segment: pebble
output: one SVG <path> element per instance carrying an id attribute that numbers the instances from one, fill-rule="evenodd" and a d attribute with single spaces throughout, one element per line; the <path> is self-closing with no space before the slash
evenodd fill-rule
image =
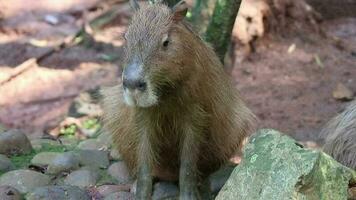
<path id="1" fill-rule="evenodd" d="M 0 135 L 0 154 L 11 155 L 29 154 L 32 150 L 32 146 L 29 140 L 26 135 L 22 132 L 18 130 L 14 129 L 6 131 L 1 134 Z"/>

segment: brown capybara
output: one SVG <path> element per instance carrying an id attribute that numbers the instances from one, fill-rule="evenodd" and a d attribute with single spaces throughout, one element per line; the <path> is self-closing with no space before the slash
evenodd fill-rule
<path id="1" fill-rule="evenodd" d="M 331 120 L 327 125 L 321 132 L 321 135 L 326 138 L 325 143 L 323 147 L 323 151 L 331 156 L 336 160 L 344 165 L 348 167 L 356 170 L 356 101 L 353 101 L 343 112 Z"/>
<path id="2" fill-rule="evenodd" d="M 244 138 L 253 130 L 255 117 L 240 98 L 230 78 L 225 74 L 222 64 L 212 48 L 201 39 L 190 27 L 184 19 L 187 11 L 187 5 L 183 0 L 172 8 L 160 3 L 141 5 L 140 9 L 138 4 L 133 1 L 130 2 L 137 8 L 125 35 L 125 63 L 122 75 L 122 84 L 116 86 L 103 89 L 104 123 L 108 131 L 112 133 L 113 141 L 133 175 L 137 177 L 137 186 L 136 199 L 150 199 L 152 190 L 152 176 L 165 180 L 179 180 L 180 199 L 199 199 L 197 184 L 201 178 L 216 170 L 228 161 L 231 156 L 238 151 Z"/>

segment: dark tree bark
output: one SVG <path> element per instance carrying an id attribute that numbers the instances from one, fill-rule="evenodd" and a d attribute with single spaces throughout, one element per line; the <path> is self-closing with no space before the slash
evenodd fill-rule
<path id="1" fill-rule="evenodd" d="M 210 21 L 211 17 L 213 13 L 216 0 L 195 0 L 195 2 L 194 7 L 193 7 L 191 12 L 192 14 L 189 20 L 200 34 L 204 34 Z"/>
<path id="2" fill-rule="evenodd" d="M 214 12 L 211 20 L 208 26 L 206 33 L 206 41 L 211 43 L 219 57 L 222 62 L 228 49 L 231 38 L 233 28 L 241 2 L 241 0 L 218 0 L 216 2 Z"/>

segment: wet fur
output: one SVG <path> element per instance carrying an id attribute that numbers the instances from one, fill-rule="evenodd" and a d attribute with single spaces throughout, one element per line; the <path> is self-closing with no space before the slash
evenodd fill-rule
<path id="1" fill-rule="evenodd" d="M 191 131 L 194 135 L 191 147 L 199 149 L 198 157 L 196 161 L 199 174 L 204 176 L 216 170 L 228 161 L 230 157 L 238 151 L 244 138 L 253 131 L 255 117 L 241 99 L 229 77 L 225 74 L 223 67 L 212 48 L 201 39 L 189 26 L 186 22 L 174 23 L 171 11 L 164 5 L 158 4 L 142 8 L 135 15 L 132 20 L 129 31 L 136 31 L 131 36 L 137 41 L 141 40 L 143 43 L 142 56 L 152 55 L 148 62 L 151 67 L 147 72 L 154 85 L 155 91 L 159 97 L 157 105 L 145 108 L 127 106 L 124 102 L 121 84 L 103 89 L 104 124 L 106 129 L 112 134 L 114 146 L 118 149 L 133 175 L 137 175 L 138 155 L 141 134 L 150 129 L 149 139 L 152 151 L 146 155 L 153 155 L 149 159 L 153 164 L 153 174 L 161 179 L 172 180 L 178 180 L 180 161 L 180 156 L 183 151 L 182 138 L 188 138 L 183 135 L 186 131 L 186 124 L 193 123 L 196 129 Z M 167 53 L 168 59 L 162 57 L 159 52 L 155 53 L 155 48 L 153 44 L 145 44 L 145 40 L 152 40 L 168 30 L 172 35 L 172 41 L 174 48 Z M 127 44 L 128 53 L 134 44 Z M 133 55 L 127 55 L 127 60 Z"/>
<path id="2" fill-rule="evenodd" d="M 324 152 L 330 155 L 339 162 L 346 166 L 356 170 L 356 101 L 354 101 L 340 114 L 334 118 L 328 123 L 326 127 L 324 127 L 321 133 L 322 136 L 326 137 L 325 144 L 323 147 Z"/>

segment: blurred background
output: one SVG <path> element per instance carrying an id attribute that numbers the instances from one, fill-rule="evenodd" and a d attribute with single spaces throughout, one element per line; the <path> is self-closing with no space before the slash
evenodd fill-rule
<path id="1" fill-rule="evenodd" d="M 4 128 L 19 128 L 31 137 L 41 137 L 45 135 L 57 136 L 62 134 L 83 135 L 84 130 L 75 126 L 95 127 L 102 112 L 98 104 L 97 91 L 100 86 L 118 83 L 121 71 L 123 54 L 122 47 L 123 43 L 122 36 L 130 20 L 132 13 L 128 2 L 122 0 L 0 0 L 0 122 Z M 322 126 L 333 116 L 344 108 L 348 101 L 353 100 L 356 89 L 356 0 L 243 0 L 238 15 L 233 19 L 234 25 L 231 38 L 228 38 L 224 62 L 226 70 L 233 78 L 244 99 L 260 120 L 260 127 L 274 128 L 284 132 L 301 141 L 310 141 L 317 142 L 317 134 Z M 188 0 L 191 9 L 187 16 L 199 33 L 208 37 L 208 26 L 213 16 L 216 0 Z M 223 13 L 228 6 L 222 8 Z"/>

